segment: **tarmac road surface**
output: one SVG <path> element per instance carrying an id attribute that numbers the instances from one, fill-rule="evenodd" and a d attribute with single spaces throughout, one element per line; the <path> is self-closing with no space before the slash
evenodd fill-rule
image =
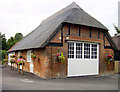
<path id="1" fill-rule="evenodd" d="M 17 71 L 18 72 L 16 68 L 14 71 L 10 70 L 10 67 L 9 66 L 5 67 L 4 66 L 0 66 L 0 70 L 2 70 L 2 90 L 118 90 L 118 74 L 103 76 L 95 76 L 79 77 L 70 78 L 60 79 L 43 79 L 36 76 L 30 73 L 25 72 L 23 76 L 19 75 L 18 75 Z M 1 75 L 0 77 L 1 79 Z"/>

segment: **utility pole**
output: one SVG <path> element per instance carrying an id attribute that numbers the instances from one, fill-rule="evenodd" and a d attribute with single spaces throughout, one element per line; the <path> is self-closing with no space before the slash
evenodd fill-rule
<path id="1" fill-rule="evenodd" d="M 120 0 L 118 3 L 118 26 L 120 30 Z"/>

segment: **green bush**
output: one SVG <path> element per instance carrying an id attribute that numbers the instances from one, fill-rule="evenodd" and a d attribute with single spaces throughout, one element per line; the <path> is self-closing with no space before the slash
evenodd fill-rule
<path id="1" fill-rule="evenodd" d="M 1 63 L 4 64 L 5 63 L 2 59 Z"/>
<path id="2" fill-rule="evenodd" d="M 5 59 L 5 55 L 7 55 L 8 54 L 6 50 L 0 50 L 1 55 L 2 53 L 2 58 L 0 58 L 0 60 L 1 60 Z"/>

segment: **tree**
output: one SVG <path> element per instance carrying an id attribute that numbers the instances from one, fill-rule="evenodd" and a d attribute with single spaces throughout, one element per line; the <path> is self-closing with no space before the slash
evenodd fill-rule
<path id="1" fill-rule="evenodd" d="M 5 58 L 5 55 L 7 55 L 7 50 L 6 52 L 7 47 L 6 38 L 5 39 L 5 34 L 1 34 L 1 31 L 0 34 L 0 61 Z"/>
<path id="2" fill-rule="evenodd" d="M 12 37 L 10 37 L 7 42 L 7 49 L 5 50 L 9 50 L 14 44 L 14 38 Z"/>
<path id="3" fill-rule="evenodd" d="M 22 39 L 23 37 L 22 33 L 16 33 L 14 37 L 10 37 L 10 39 L 8 39 L 7 44 L 8 48 L 6 49 L 8 50 L 16 43 Z"/>
<path id="4" fill-rule="evenodd" d="M 10 37 L 7 42 L 7 39 L 5 38 L 5 34 L 1 34 L 1 31 L 0 34 L 0 60 L 5 58 L 5 55 L 7 55 L 7 50 L 9 50 L 16 42 L 20 41 L 23 37 L 22 33 L 16 33 L 14 37 Z M 2 54 L 2 55 L 1 56 L 1 54 Z"/>
<path id="5" fill-rule="evenodd" d="M 14 38 L 12 37 L 11 36 L 9 40 L 8 38 L 8 42 L 14 42 Z"/>
<path id="6" fill-rule="evenodd" d="M 0 47 L 2 50 L 6 50 L 7 49 L 7 45 L 6 41 L 5 34 L 1 34 L 0 32 Z"/>
<path id="7" fill-rule="evenodd" d="M 3 59 L 5 59 L 5 55 L 9 54 L 7 52 L 7 50 L 0 50 L 1 53 L 2 51 L 2 58 L 0 58 L 0 60 Z"/>
<path id="8" fill-rule="evenodd" d="M 20 33 L 16 33 L 15 35 L 15 39 L 16 41 L 20 41 L 23 37 L 24 36 Z"/>
<path id="9" fill-rule="evenodd" d="M 0 31 L 0 51 L 2 48 L 2 36 Z"/>
<path id="10" fill-rule="evenodd" d="M 115 24 L 114 27 L 117 33 L 115 35 L 119 34 L 120 32 L 120 30 Z"/>

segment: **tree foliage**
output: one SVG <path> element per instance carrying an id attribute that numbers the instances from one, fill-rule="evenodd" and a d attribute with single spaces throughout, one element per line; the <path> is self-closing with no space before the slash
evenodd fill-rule
<path id="1" fill-rule="evenodd" d="M 7 46 L 7 42 L 5 41 L 8 39 L 5 38 L 5 34 L 1 34 L 0 32 L 0 44 L 1 42 L 0 47 L 2 50 L 6 50 Z"/>
<path id="2" fill-rule="evenodd" d="M 0 49 L 2 49 L 2 36 L 0 31 Z"/>
<path id="3" fill-rule="evenodd" d="M 7 42 L 7 50 L 9 50 L 12 46 L 23 38 L 23 37 L 22 33 L 16 33 L 14 37 L 10 37 Z"/>
<path id="4" fill-rule="evenodd" d="M 5 55 L 7 55 L 7 50 L 6 52 L 7 46 L 7 41 L 6 43 L 7 40 L 5 36 L 5 34 L 1 34 L 0 32 L 0 61 L 5 58 Z"/>
<path id="5" fill-rule="evenodd" d="M 0 60 L 5 58 L 5 55 L 7 55 L 7 50 L 9 50 L 16 42 L 20 41 L 23 37 L 22 33 L 16 33 L 14 37 L 11 37 L 7 40 L 5 36 L 5 34 L 1 34 L 0 32 L 0 49 L 1 47 L 0 53 L 2 53 L 2 57 L 0 57 Z M 1 55 L 0 54 L 0 56 L 1 56 Z"/>
<path id="6" fill-rule="evenodd" d="M 22 39 L 23 37 L 24 36 L 20 33 L 16 33 L 15 36 L 15 40 L 18 41 Z"/>
<path id="7" fill-rule="evenodd" d="M 7 55 L 7 50 L 2 50 L 0 51 L 2 54 L 2 59 L 5 59 L 5 55 Z M 0 59 L 1 59 L 1 58 L 0 57 Z"/>
<path id="8" fill-rule="evenodd" d="M 119 34 L 120 32 L 120 30 L 115 24 L 114 27 L 117 33 L 115 35 Z"/>

